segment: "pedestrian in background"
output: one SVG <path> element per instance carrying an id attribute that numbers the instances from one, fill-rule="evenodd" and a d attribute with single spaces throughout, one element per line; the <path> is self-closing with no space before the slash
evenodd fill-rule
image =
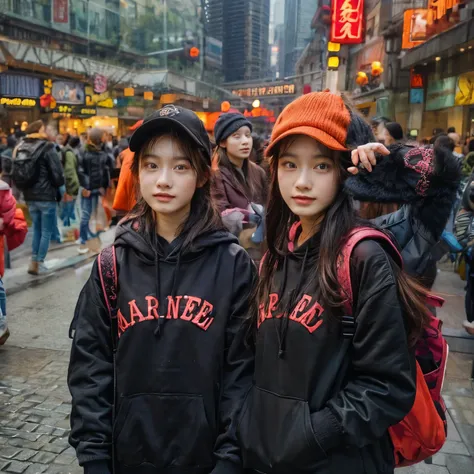
<path id="1" fill-rule="evenodd" d="M 56 223 L 56 211 L 59 188 L 64 185 L 64 178 L 60 159 L 54 143 L 50 141 L 50 137 L 46 133 L 46 127 L 41 120 L 29 124 L 26 130 L 26 135 L 16 148 L 13 154 L 13 169 L 12 178 L 14 183 L 23 193 L 33 224 L 32 259 L 27 272 L 34 275 L 48 270 L 44 263 Z"/>
<path id="2" fill-rule="evenodd" d="M 215 125 L 214 134 L 217 146 L 213 159 L 213 168 L 215 172 L 212 189 L 214 198 L 228 230 L 238 236 L 241 244 L 250 254 L 257 263 L 260 259 L 263 251 L 263 232 L 255 242 L 256 229 L 263 218 L 263 209 L 266 204 L 268 188 L 267 177 L 263 169 L 250 160 L 253 142 L 252 135 L 252 124 L 242 115 L 238 113 L 227 113 L 221 115 Z M 253 222 L 255 216 L 259 221 Z"/>
<path id="3" fill-rule="evenodd" d="M 71 220 L 75 220 L 75 206 L 80 186 L 78 172 L 78 148 L 81 140 L 77 137 L 71 137 L 62 151 L 63 161 L 63 167 L 65 179 L 65 193 L 63 197 L 63 211 L 61 216 L 64 226 L 69 227 L 71 224 Z"/>
<path id="4" fill-rule="evenodd" d="M 384 145 L 388 146 L 393 144 L 402 142 L 404 138 L 403 130 L 400 124 L 396 122 L 389 122 L 385 124 L 383 132 L 383 141 Z"/>
<path id="5" fill-rule="evenodd" d="M 3 280 L 5 269 L 5 262 L 4 258 L 5 252 L 5 241 L 7 250 L 11 251 L 20 246 L 25 240 L 28 229 L 22 210 L 16 208 L 16 201 L 9 186 L 4 181 L 0 181 L 0 345 L 4 345 L 10 334 L 7 323 L 6 296 Z"/>
<path id="6" fill-rule="evenodd" d="M 166 106 L 146 118 L 131 138 L 130 149 L 135 153 L 132 170 L 142 195 L 136 206 L 117 230 L 113 254 L 110 249 L 102 251 L 80 296 L 75 311 L 75 330 L 68 375 L 68 383 L 72 396 L 71 428 L 70 441 L 86 474 L 119 474 L 204 473 L 221 474 L 240 473 L 242 463 L 236 432 L 241 404 L 251 385 L 253 366 L 252 351 L 245 345 L 246 319 L 255 270 L 249 256 L 237 243 L 237 239 L 225 231 L 220 217 L 211 200 L 211 156 L 210 143 L 203 124 L 193 111 L 176 106 Z M 118 278 L 116 289 L 111 288 L 104 294 L 100 279 L 109 281 Z M 112 324 L 111 314 L 118 314 L 118 327 Z"/>
<path id="7" fill-rule="evenodd" d="M 103 149 L 103 141 L 104 131 L 98 128 L 94 128 L 89 131 L 88 142 L 83 153 L 80 156 L 78 171 L 79 181 L 82 187 L 81 206 L 80 240 L 78 250 L 79 254 L 85 254 L 90 250 L 86 243 L 90 240 L 98 238 L 96 233 L 91 232 L 89 225 L 92 216 L 97 210 L 100 195 L 109 187 L 110 181 L 110 162 L 108 153 Z"/>

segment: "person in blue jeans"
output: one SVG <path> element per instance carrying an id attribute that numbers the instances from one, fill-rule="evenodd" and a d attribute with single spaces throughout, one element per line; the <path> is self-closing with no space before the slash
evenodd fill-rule
<path id="1" fill-rule="evenodd" d="M 82 186 L 81 203 L 80 244 L 78 251 L 81 255 L 86 253 L 90 250 L 86 242 L 92 237 L 96 237 L 91 232 L 89 228 L 89 224 L 92 214 L 97 210 L 99 195 L 108 188 L 110 180 L 110 172 L 114 165 L 113 158 L 103 149 L 103 141 L 104 131 L 98 128 L 94 128 L 89 131 L 88 142 L 83 152 L 79 158 L 79 164 L 78 173 L 80 185 Z"/>
<path id="2" fill-rule="evenodd" d="M 54 143 L 50 141 L 51 137 L 47 135 L 43 121 L 39 120 L 29 125 L 26 131 L 26 136 L 16 149 L 16 154 L 21 153 L 32 156 L 35 160 L 35 183 L 22 191 L 29 210 L 33 223 L 32 259 L 28 270 L 29 274 L 36 275 L 40 272 L 48 269 L 43 265 L 49 248 L 51 238 L 56 226 L 56 211 L 58 191 L 65 182 L 61 162 Z"/>

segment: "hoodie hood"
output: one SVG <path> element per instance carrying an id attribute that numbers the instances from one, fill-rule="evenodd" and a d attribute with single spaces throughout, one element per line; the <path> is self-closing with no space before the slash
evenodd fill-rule
<path id="1" fill-rule="evenodd" d="M 176 263 L 179 255 L 181 262 L 190 261 L 196 258 L 205 249 L 223 244 L 238 243 L 238 239 L 228 232 L 219 230 L 199 235 L 195 240 L 191 246 L 183 247 L 185 236 L 183 235 L 178 236 L 173 242 L 168 243 L 163 239 L 153 233 L 146 235 L 139 231 L 139 225 L 138 221 L 130 220 L 118 226 L 114 244 L 117 247 L 130 247 L 135 250 L 139 258 L 147 263 L 153 264 L 157 255 L 162 260 L 172 263 Z"/>

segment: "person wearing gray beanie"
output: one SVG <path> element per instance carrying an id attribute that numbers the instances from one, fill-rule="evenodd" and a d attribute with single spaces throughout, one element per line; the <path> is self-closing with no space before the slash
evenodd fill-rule
<path id="1" fill-rule="evenodd" d="M 253 129 L 251 122 L 245 118 L 242 114 L 238 113 L 225 113 L 220 116 L 215 125 L 214 131 L 214 135 L 217 146 L 224 140 L 225 140 L 231 135 L 242 127 L 247 126 L 252 133 Z"/>

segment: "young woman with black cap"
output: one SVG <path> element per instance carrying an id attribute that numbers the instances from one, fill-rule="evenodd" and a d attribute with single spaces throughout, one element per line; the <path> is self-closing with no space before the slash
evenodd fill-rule
<path id="1" fill-rule="evenodd" d="M 241 464 L 240 452 L 236 439 L 236 415 L 252 381 L 253 357 L 244 343 L 243 317 L 247 312 L 247 301 L 253 285 L 254 267 L 246 252 L 237 245 L 237 239 L 225 231 L 210 196 L 211 146 L 203 124 L 193 112 L 177 106 L 166 106 L 148 117 L 131 138 L 130 149 L 135 153 L 132 170 L 139 183 L 141 198 L 118 228 L 114 245 L 115 255 L 106 248 L 93 267 L 91 276 L 81 293 L 75 312 L 75 332 L 70 361 L 68 381 L 72 397 L 71 431 L 70 440 L 86 473 L 142 474 L 175 473 L 198 474 L 239 473 Z M 113 265 L 104 257 L 113 255 Z"/>

